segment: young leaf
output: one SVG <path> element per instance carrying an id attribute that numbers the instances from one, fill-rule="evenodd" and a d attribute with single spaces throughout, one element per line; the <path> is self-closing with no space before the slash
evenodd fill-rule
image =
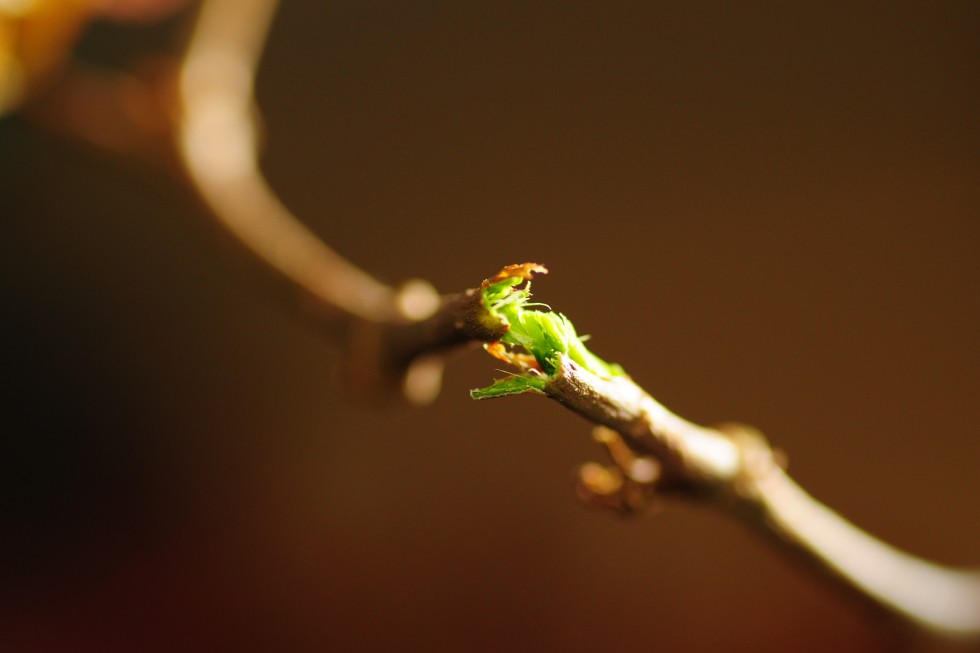
<path id="1" fill-rule="evenodd" d="M 513 376 L 506 379 L 495 380 L 493 384 L 488 387 L 471 390 L 469 395 L 474 399 L 484 399 L 526 393 L 530 392 L 535 393 L 542 393 L 545 383 L 545 379 L 528 376 Z"/>
<path id="2" fill-rule="evenodd" d="M 555 374 L 554 360 L 559 355 L 564 355 L 594 374 L 606 378 L 626 374 L 620 366 L 608 363 L 594 354 L 586 347 L 568 318 L 544 305 L 531 302 L 530 278 L 534 273 L 542 274 L 548 272 L 542 265 L 525 263 L 506 267 L 493 277 L 484 281 L 481 287 L 482 303 L 491 317 L 507 328 L 498 344 L 486 348 L 493 356 L 525 369 L 529 366 L 522 361 L 520 354 L 509 354 L 510 348 L 522 350 L 538 364 L 534 366 L 546 375 Z M 529 310 L 543 307 L 549 310 Z"/>

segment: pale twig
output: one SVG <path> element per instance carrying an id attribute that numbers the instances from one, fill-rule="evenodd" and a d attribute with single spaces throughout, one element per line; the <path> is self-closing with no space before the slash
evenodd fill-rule
<path id="1" fill-rule="evenodd" d="M 925 631 L 942 637 L 975 641 L 980 640 L 980 575 L 977 571 L 947 568 L 901 551 L 861 530 L 809 495 L 781 469 L 773 468 L 766 474 L 753 478 L 754 487 L 745 499 L 758 508 L 762 520 L 757 524 L 781 542 L 798 548 L 855 590 Z"/>
<path id="2" fill-rule="evenodd" d="M 262 52 L 278 4 L 277 0 L 207 0 L 200 5 L 187 46 L 176 67 L 159 58 L 136 74 L 110 72 L 74 64 L 45 96 L 30 107 L 30 117 L 46 127 L 111 151 L 167 164 L 175 157 L 182 181 L 189 184 L 218 225 L 246 252 L 291 284 L 306 300 L 301 303 L 334 338 L 349 340 L 341 346 L 347 359 L 343 364 L 346 388 L 386 393 L 400 382 L 406 397 L 419 404 L 432 400 L 439 391 L 443 356 L 434 354 L 461 340 L 459 334 L 448 334 L 444 324 L 461 304 L 453 297 L 441 298 L 430 283 L 414 278 L 395 288 L 381 282 L 340 256 L 289 210 L 268 183 L 259 165 L 258 110 L 254 94 L 255 77 Z M 443 313 L 419 328 L 414 326 L 443 307 Z M 433 341 L 433 333 L 443 334 L 445 341 Z"/>
<path id="3" fill-rule="evenodd" d="M 980 572 L 952 569 L 904 553 L 860 530 L 801 489 L 782 469 L 779 459 L 760 434 L 749 427 L 731 425 L 714 429 L 698 426 L 670 412 L 626 376 L 602 379 L 563 357 L 561 366 L 544 388 L 544 393 L 591 421 L 617 434 L 638 460 L 650 455 L 659 463 L 658 473 L 647 478 L 652 490 L 678 491 L 710 500 L 729 509 L 774 539 L 829 572 L 827 576 L 931 636 L 954 640 L 980 641 Z M 637 507 L 615 495 L 630 486 L 613 482 L 590 466 L 583 470 L 583 489 L 587 498 L 595 497 L 602 506 L 633 510 Z M 636 477 L 623 462 L 624 455 L 613 452 L 622 477 Z"/>
<path id="4" fill-rule="evenodd" d="M 254 94 L 256 68 L 277 6 L 277 0 L 210 0 L 204 2 L 180 68 L 178 87 L 180 104 L 176 133 L 178 154 L 190 181 L 222 227 L 248 251 L 329 312 L 341 315 L 343 337 L 348 338 L 342 370 L 346 388 L 363 392 L 385 392 L 400 382 L 404 396 L 416 404 L 433 401 L 441 385 L 443 357 L 432 353 L 460 340 L 459 333 L 448 333 L 443 324 L 459 303 L 451 298 L 441 298 L 426 281 L 410 280 L 396 289 L 381 282 L 340 256 L 291 212 L 270 187 L 258 164 L 257 111 Z M 412 325 L 433 316 L 442 307 L 442 313 L 419 328 Z M 443 340 L 433 341 L 433 333 L 442 334 Z"/>
<path id="5" fill-rule="evenodd" d="M 859 530 L 810 497 L 782 472 L 762 438 L 737 437 L 693 424 L 671 413 L 626 377 L 602 380 L 567 359 L 546 388 L 546 393 L 592 421 L 614 430 L 639 454 L 659 461 L 656 485 L 721 499 L 767 532 L 832 572 L 831 576 L 891 612 L 932 633 L 952 637 L 980 636 L 980 581 L 974 573 L 946 569 L 895 550 Z M 184 109 L 179 144 L 192 181 L 226 228 L 272 267 L 321 300 L 372 323 L 398 323 L 406 314 L 398 309 L 397 293 L 362 272 L 331 250 L 289 212 L 270 189 L 258 169 L 252 88 L 257 61 L 276 3 L 272 0 L 211 0 L 205 4 L 182 67 L 180 85 Z M 413 360 L 432 361 L 423 354 L 469 340 L 495 340 L 500 334 L 487 329 L 475 292 L 446 299 L 437 307 L 423 300 L 430 317 L 417 312 L 411 317 L 429 317 L 413 327 L 384 328 L 353 347 L 356 357 L 348 368 L 363 374 L 383 374 L 387 365 L 403 372 Z"/>
<path id="6" fill-rule="evenodd" d="M 181 107 L 177 138 L 179 152 L 191 182 L 214 213 L 220 224 L 263 262 L 323 304 L 370 322 L 384 322 L 425 317 L 438 305 L 435 293 L 418 283 L 407 296 L 382 283 L 342 258 L 290 212 L 269 186 L 258 165 L 256 115 L 253 89 L 256 69 L 277 5 L 277 0 L 210 0 L 204 2 L 180 69 L 179 92 Z"/>

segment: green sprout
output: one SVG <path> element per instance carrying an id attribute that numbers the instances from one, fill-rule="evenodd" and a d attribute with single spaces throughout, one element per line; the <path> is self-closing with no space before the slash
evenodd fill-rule
<path id="1" fill-rule="evenodd" d="M 587 349 L 570 320 L 562 314 L 552 311 L 547 305 L 531 302 L 531 276 L 535 273 L 547 273 L 546 268 L 536 264 L 526 263 L 506 267 L 494 277 L 485 281 L 481 287 L 483 306 L 491 317 L 508 328 L 499 342 L 486 345 L 487 351 L 496 357 L 521 369 L 522 373 L 495 382 L 491 386 L 471 391 L 471 398 L 480 399 L 530 392 L 543 392 L 545 385 L 559 368 L 562 357 L 566 357 L 590 372 L 603 378 L 623 375 L 624 371 L 619 365 L 607 363 Z"/>

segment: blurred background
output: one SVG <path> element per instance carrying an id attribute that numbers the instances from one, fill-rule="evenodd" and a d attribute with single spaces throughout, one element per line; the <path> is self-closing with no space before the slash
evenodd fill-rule
<path id="1" fill-rule="evenodd" d="M 285 0 L 276 19 L 256 89 L 265 120 L 264 170 L 285 201 L 333 247 L 390 283 L 421 276 L 448 293 L 473 286 L 506 263 L 541 260 L 553 272 L 535 284 L 536 297 L 572 317 L 601 356 L 616 362 L 674 411 L 701 423 L 736 420 L 756 425 L 789 455 L 790 471 L 808 490 L 863 527 L 907 550 L 954 565 L 980 563 L 978 392 L 980 388 L 980 130 L 980 3 L 846 3 L 336 2 Z M 892 650 L 897 644 L 887 627 L 727 517 L 694 505 L 667 504 L 660 513 L 628 520 L 583 508 L 572 495 L 572 469 L 600 455 L 583 420 L 534 396 L 475 404 L 466 393 L 498 375 L 499 363 L 475 351 L 453 359 L 439 400 L 425 408 L 377 405 L 344 397 L 332 380 L 339 354 L 265 277 L 220 238 L 189 190 L 158 169 L 49 132 L 16 113 L 0 119 L 0 273 L 4 391 L 0 400 L 0 649 L 33 653 L 91 651 L 361 651 Z M 111 67 L 145 54 L 178 50 L 192 7 L 160 23 L 91 22 L 74 47 L 75 60 Z"/>

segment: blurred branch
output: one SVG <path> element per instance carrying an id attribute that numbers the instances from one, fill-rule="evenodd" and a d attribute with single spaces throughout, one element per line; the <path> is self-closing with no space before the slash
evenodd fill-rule
<path id="1" fill-rule="evenodd" d="M 370 276 L 337 254 L 292 214 L 267 183 L 257 164 L 257 130 L 253 88 L 256 69 L 278 2 L 274 0 L 210 0 L 203 4 L 179 72 L 180 119 L 177 128 L 178 151 L 191 181 L 223 227 L 266 264 L 328 307 L 335 307 L 361 319 L 378 322 L 417 317 L 397 302 L 397 291 Z M 419 309 L 420 314 L 433 309 L 432 298 Z"/>
<path id="2" fill-rule="evenodd" d="M 119 73 L 74 64 L 28 106 L 28 116 L 45 127 L 112 152 L 174 167 L 202 201 L 215 222 L 245 252 L 292 285 L 301 295 L 300 306 L 336 339 L 345 340 L 344 387 L 366 394 L 387 394 L 400 383 L 406 397 L 415 402 L 431 401 L 439 391 L 443 352 L 462 341 L 473 341 L 474 333 L 446 325 L 467 324 L 470 298 L 459 296 L 440 297 L 430 283 L 415 279 L 394 287 L 384 284 L 340 256 L 291 212 L 268 183 L 259 164 L 259 114 L 254 95 L 255 75 L 278 2 L 274 0 L 208 0 L 200 5 L 185 53 L 176 64 L 161 57 L 141 63 L 135 72 Z M 63 48 L 62 40 L 52 47 Z"/>
<path id="3" fill-rule="evenodd" d="M 773 468 L 767 473 L 754 476 L 744 489 L 742 497 L 756 513 L 755 525 L 774 538 L 778 544 L 790 546 L 829 572 L 859 594 L 869 598 L 885 611 L 901 617 L 924 632 L 936 637 L 976 644 L 980 641 L 980 575 L 977 571 L 947 568 L 901 551 L 861 530 L 809 495 L 779 468 Z"/>
<path id="4" fill-rule="evenodd" d="M 494 337 L 475 321 L 478 298 L 471 293 L 441 297 L 428 282 L 413 279 L 396 288 L 383 284 L 339 255 L 291 213 L 268 184 L 258 164 L 257 109 L 253 95 L 256 69 L 277 5 L 277 0 L 210 0 L 203 4 L 179 71 L 180 112 L 175 134 L 178 154 L 192 184 L 218 221 L 244 248 L 290 282 L 323 311 L 341 319 L 347 344 L 342 368 L 345 387 L 366 394 L 383 392 L 399 383 L 407 399 L 422 404 L 435 398 L 441 383 L 442 353 L 457 345 Z"/>

